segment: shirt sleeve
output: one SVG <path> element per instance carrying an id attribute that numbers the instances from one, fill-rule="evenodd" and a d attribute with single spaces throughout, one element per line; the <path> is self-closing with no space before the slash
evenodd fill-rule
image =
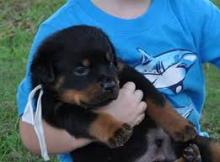
<path id="1" fill-rule="evenodd" d="M 204 3 L 206 10 L 206 17 L 204 17 L 204 22 L 201 30 L 200 49 L 201 58 L 203 63 L 209 62 L 214 64 L 220 68 L 220 12 L 219 8 L 209 1 L 205 1 Z"/>
<path id="2" fill-rule="evenodd" d="M 196 51 L 199 55 L 202 64 L 203 63 L 208 63 L 206 62 L 212 63 L 219 67 L 220 67 L 220 11 L 218 7 L 213 4 L 214 3 L 209 0 L 170 0 L 170 3 L 174 12 L 181 23 L 184 30 L 190 33 L 191 37 L 192 35 L 193 45 L 196 49 Z"/>
<path id="3" fill-rule="evenodd" d="M 32 88 L 31 85 L 30 68 L 31 63 L 36 50 L 43 40 L 50 35 L 58 30 L 58 29 L 55 28 L 47 24 L 42 24 L 39 28 L 39 29 L 35 37 L 29 54 L 28 61 L 26 68 L 26 73 L 24 78 L 19 85 L 17 89 L 16 99 L 17 103 L 18 113 L 20 117 L 23 114 L 27 101 L 29 93 L 30 92 Z"/>

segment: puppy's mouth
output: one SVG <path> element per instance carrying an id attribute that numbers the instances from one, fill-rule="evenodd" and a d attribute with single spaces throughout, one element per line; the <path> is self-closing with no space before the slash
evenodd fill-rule
<path id="1" fill-rule="evenodd" d="M 88 102 L 81 101 L 80 103 L 81 105 L 82 106 L 87 109 L 94 108 L 99 108 L 101 106 L 107 105 L 109 103 L 114 100 L 118 97 L 118 90 L 111 93 L 112 94 L 106 93 L 102 94 L 99 96 L 94 97 L 94 99 L 93 99 Z"/>

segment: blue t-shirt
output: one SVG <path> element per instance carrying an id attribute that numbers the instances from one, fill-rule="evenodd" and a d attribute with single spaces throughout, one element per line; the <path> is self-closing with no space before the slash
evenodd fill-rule
<path id="1" fill-rule="evenodd" d="M 152 82 L 156 88 L 163 93 L 179 113 L 193 122 L 199 132 L 200 128 L 199 122 L 205 98 L 205 82 L 202 64 L 208 62 L 212 63 L 220 67 L 220 10 L 208 0 L 153 0 L 148 10 L 142 15 L 136 18 L 127 20 L 112 16 L 104 12 L 92 4 L 91 0 L 70 0 L 49 18 L 41 24 L 34 40 L 30 53 L 25 78 L 18 87 L 17 96 L 18 111 L 21 116 L 27 101 L 28 94 L 31 90 L 30 73 L 30 63 L 37 48 L 42 41 L 48 36 L 55 32 L 67 27 L 75 25 L 84 24 L 100 27 L 108 34 L 116 49 L 117 56 L 132 66 Z"/>

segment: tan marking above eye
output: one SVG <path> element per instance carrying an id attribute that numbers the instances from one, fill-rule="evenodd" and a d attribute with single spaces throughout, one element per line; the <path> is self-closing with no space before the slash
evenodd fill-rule
<path id="1" fill-rule="evenodd" d="M 90 66 L 91 63 L 89 59 L 85 59 L 82 61 L 82 65 L 87 67 Z"/>
<path id="2" fill-rule="evenodd" d="M 117 63 L 117 67 L 119 71 L 119 72 L 123 71 L 124 67 L 125 67 L 123 63 L 118 61 Z"/>
<path id="3" fill-rule="evenodd" d="M 106 54 L 106 58 L 108 61 L 112 61 L 112 56 L 108 51 Z"/>

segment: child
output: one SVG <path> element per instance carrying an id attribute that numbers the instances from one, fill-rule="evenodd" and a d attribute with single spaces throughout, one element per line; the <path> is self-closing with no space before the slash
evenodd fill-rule
<path id="1" fill-rule="evenodd" d="M 200 134 L 200 126 L 199 122 L 205 97 L 204 74 L 203 76 L 202 64 L 206 62 L 210 62 L 220 67 L 220 12 L 217 7 L 207 0 L 110 0 L 70 0 L 48 19 L 42 23 L 34 40 L 32 48 L 29 57 L 29 61 L 25 78 L 21 83 L 18 89 L 17 98 L 20 117 L 21 116 L 27 101 L 27 96 L 31 89 L 29 69 L 31 61 L 36 50 L 40 43 L 49 35 L 64 28 L 75 25 L 83 24 L 97 26 L 107 33 L 114 45 L 118 56 L 120 58 L 135 68 L 153 83 L 167 98 L 179 113 L 191 121 Z M 121 119 L 134 125 L 143 120 L 143 111 L 147 106 L 141 101 L 142 93 L 136 90 L 134 84 L 129 83 L 124 86 L 120 92 L 119 98 L 113 103 L 103 108 L 103 110 Z M 67 152 L 83 146 L 91 142 L 85 139 L 76 139 L 63 130 L 59 130 L 44 123 L 44 128 L 48 149 L 50 153 L 56 153 Z M 24 122 L 20 122 L 20 130 L 22 139 L 25 145 L 35 153 L 39 153 L 39 147 L 32 127 Z M 132 119 L 128 118 L 129 113 L 134 114 Z M 126 110 L 125 112 L 122 105 L 126 105 Z M 122 94 L 130 94 L 125 96 Z M 60 161 L 64 161 L 65 157 Z"/>

